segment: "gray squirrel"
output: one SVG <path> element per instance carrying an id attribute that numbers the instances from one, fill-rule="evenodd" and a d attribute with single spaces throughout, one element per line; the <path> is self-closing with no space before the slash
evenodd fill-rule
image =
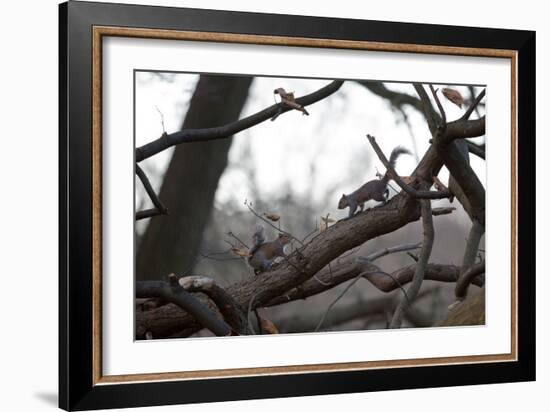
<path id="1" fill-rule="evenodd" d="M 269 271 L 277 257 L 285 257 L 284 246 L 290 242 L 291 236 L 285 233 L 279 233 L 278 237 L 274 240 L 269 242 L 265 242 L 264 228 L 262 226 L 258 225 L 253 236 L 253 247 L 250 249 L 248 261 L 249 265 L 253 268 L 256 275 L 262 272 Z"/>
<path id="2" fill-rule="evenodd" d="M 364 203 L 370 200 L 374 200 L 385 203 L 389 195 L 388 184 L 390 178 L 389 171 L 386 171 L 382 178 L 369 181 L 363 185 L 358 189 L 350 194 L 343 194 L 338 203 L 338 209 L 343 209 L 349 206 L 349 219 L 353 216 L 358 207 L 359 207 L 361 213 L 364 208 Z M 409 150 L 401 146 L 397 146 L 392 150 L 389 161 L 390 165 L 394 168 L 398 157 L 403 154 L 412 154 Z"/>

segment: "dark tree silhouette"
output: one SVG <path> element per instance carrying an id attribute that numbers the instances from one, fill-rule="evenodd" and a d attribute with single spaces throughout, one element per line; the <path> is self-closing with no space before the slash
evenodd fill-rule
<path id="1" fill-rule="evenodd" d="M 199 248 L 202 234 L 211 212 L 211 207 L 219 179 L 227 164 L 227 157 L 232 138 L 228 139 L 200 142 L 176 146 L 175 151 L 164 177 L 159 197 L 168 209 L 170 219 L 151 219 L 140 243 L 136 258 L 136 275 L 138 280 L 165 279 L 168 274 L 174 272 L 182 272 L 191 266 Z M 220 126 L 237 120 L 246 101 L 252 78 L 237 76 L 216 76 L 202 75 L 199 80 L 181 130 Z"/>

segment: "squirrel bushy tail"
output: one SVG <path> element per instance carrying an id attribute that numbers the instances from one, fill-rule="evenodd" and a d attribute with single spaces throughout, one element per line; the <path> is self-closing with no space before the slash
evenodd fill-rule
<path id="1" fill-rule="evenodd" d="M 396 163 L 399 156 L 403 154 L 412 154 L 409 150 L 404 147 L 400 146 L 396 146 L 392 151 L 390 155 L 389 162 L 393 169 L 394 168 L 395 168 Z M 387 183 L 390 179 L 390 175 L 389 170 L 387 170 L 382 179 L 383 181 Z"/>

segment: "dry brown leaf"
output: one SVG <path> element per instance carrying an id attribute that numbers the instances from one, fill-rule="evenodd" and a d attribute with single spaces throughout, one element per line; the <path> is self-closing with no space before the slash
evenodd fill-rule
<path id="1" fill-rule="evenodd" d="M 284 88 L 278 88 L 274 90 L 274 94 L 279 94 L 281 98 L 281 102 L 285 104 L 290 107 L 302 112 L 303 114 L 308 115 L 310 115 L 309 114 L 305 108 L 301 105 L 296 102 L 295 101 L 294 93 L 292 92 L 286 92 Z"/>
<path id="2" fill-rule="evenodd" d="M 244 248 L 232 247 L 231 250 L 234 254 L 240 257 L 250 257 L 249 250 Z"/>
<path id="3" fill-rule="evenodd" d="M 278 334 L 279 332 L 277 328 L 272 321 L 269 320 L 264 318 L 260 317 L 260 324 L 263 331 L 269 334 Z"/>
<path id="4" fill-rule="evenodd" d="M 457 90 L 449 88 L 443 88 L 442 90 L 442 94 L 450 101 L 456 105 L 460 108 L 462 108 L 463 103 L 464 105 L 464 100 L 462 96 Z"/>
<path id="5" fill-rule="evenodd" d="M 271 213 L 267 212 L 262 214 L 268 219 L 272 221 L 276 222 L 280 220 L 280 215 L 273 213 Z"/>

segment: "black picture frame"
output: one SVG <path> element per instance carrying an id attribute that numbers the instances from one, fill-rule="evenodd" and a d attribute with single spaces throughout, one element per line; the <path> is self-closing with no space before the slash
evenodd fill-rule
<path id="1" fill-rule="evenodd" d="M 59 406 L 66 410 L 82 410 L 285 397 L 387 390 L 526 381 L 535 380 L 535 32 L 527 31 L 296 16 L 70 1 L 59 6 L 59 190 Z M 330 372 L 156 382 L 95 385 L 93 378 L 93 288 L 92 268 L 93 252 L 92 205 L 92 27 L 97 25 L 157 29 L 232 33 L 443 46 L 515 50 L 517 55 L 518 201 L 518 273 L 517 302 L 518 306 L 517 361 Z"/>

